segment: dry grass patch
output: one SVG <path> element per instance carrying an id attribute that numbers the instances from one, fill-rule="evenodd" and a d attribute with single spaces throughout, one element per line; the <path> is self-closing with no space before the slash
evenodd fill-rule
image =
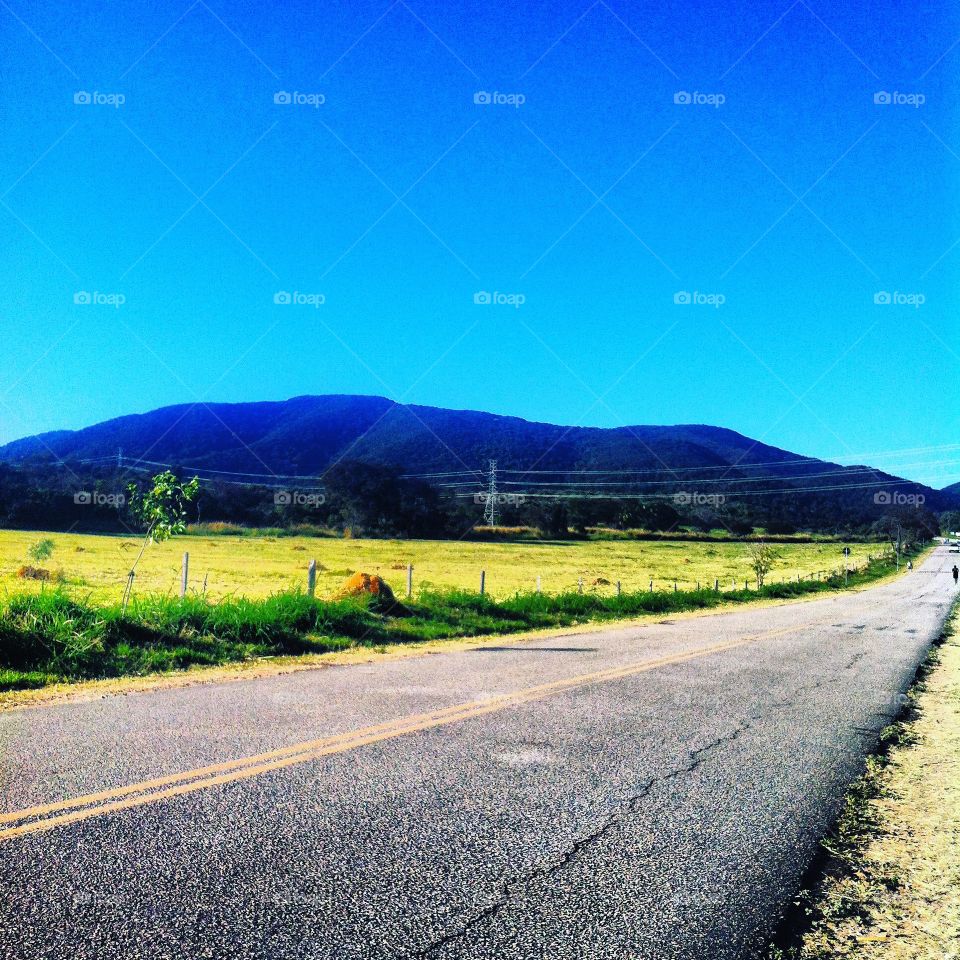
<path id="1" fill-rule="evenodd" d="M 945 643 L 931 654 L 921 680 L 913 690 L 905 721 L 891 729 L 889 753 L 872 760 L 866 775 L 853 787 L 835 837 L 826 843 L 830 858 L 826 878 L 810 906 L 812 921 L 799 946 L 778 955 L 805 960 L 951 960 L 960 956 L 960 641 L 953 616 Z"/>
<path id="2" fill-rule="evenodd" d="M 279 591 L 305 588 L 309 559 L 318 560 L 317 595 L 333 597 L 348 577 L 358 571 L 381 576 L 402 599 L 406 583 L 406 564 L 414 564 L 414 590 L 478 589 L 480 570 L 486 570 L 486 592 L 500 600 L 534 589 L 538 574 L 544 591 L 552 594 L 577 590 L 581 578 L 585 588 L 609 597 L 620 579 L 624 591 L 655 589 L 672 589 L 675 579 L 681 591 L 711 585 L 718 578 L 723 591 L 756 577 L 750 567 L 750 544 L 741 542 L 599 541 L 489 543 L 452 541 L 335 539 L 311 537 L 190 536 L 149 546 L 136 572 L 135 595 L 177 593 L 183 552 L 190 552 L 190 589 L 214 600 L 235 597 L 262 598 Z M 62 568 L 63 587 L 74 596 L 97 603 L 113 603 L 120 599 L 126 576 L 140 545 L 137 537 L 5 531 L 0 531 L 0 595 L 42 588 L 42 583 L 17 578 L 17 570 L 30 561 L 29 548 L 41 535 L 53 541 L 52 559 L 41 566 Z M 843 567 L 843 542 L 775 544 L 780 557 L 767 580 L 771 583 Z M 863 566 L 869 554 L 876 556 L 884 550 L 881 544 L 851 543 L 851 565 Z"/>

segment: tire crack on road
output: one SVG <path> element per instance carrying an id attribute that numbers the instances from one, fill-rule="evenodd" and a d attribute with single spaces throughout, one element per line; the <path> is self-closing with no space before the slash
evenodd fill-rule
<path id="1" fill-rule="evenodd" d="M 772 711 L 793 706 L 799 696 L 840 681 L 841 677 L 837 675 L 795 688 L 787 699 L 768 704 L 763 711 L 751 715 L 731 731 L 688 753 L 688 762 L 647 781 L 617 809 L 612 810 L 593 831 L 576 840 L 555 860 L 535 867 L 526 872 L 504 880 L 500 887 L 500 895 L 491 903 L 468 919 L 459 927 L 439 937 L 418 950 L 400 955 L 405 960 L 424 960 L 446 946 L 461 939 L 477 926 L 493 919 L 510 904 L 520 890 L 535 880 L 553 875 L 575 860 L 579 854 L 603 837 L 622 819 L 640 812 L 639 805 L 655 787 L 691 773 L 700 766 L 711 752 L 720 746 L 734 741 Z M 842 667 L 842 671 L 850 671 L 866 654 L 860 650 Z"/>
<path id="2" fill-rule="evenodd" d="M 554 860 L 502 881 L 499 896 L 490 904 L 463 922 L 461 926 L 437 938 L 418 950 L 400 955 L 405 960 L 423 960 L 451 943 L 461 939 L 477 926 L 494 918 L 509 905 L 521 889 L 537 879 L 548 877 L 562 870 L 585 850 L 609 832 L 620 820 L 640 812 L 639 805 L 655 787 L 691 773 L 701 765 L 710 753 L 722 745 L 733 742 L 772 711 L 794 706 L 800 696 L 841 681 L 841 673 L 851 670 L 867 655 L 863 650 L 853 655 L 837 674 L 796 688 L 788 698 L 768 704 L 762 711 L 752 714 L 731 731 L 688 753 L 688 760 L 684 765 L 668 771 L 647 781 L 618 808 L 611 811 L 594 830 L 576 840 Z"/>
<path id="3" fill-rule="evenodd" d="M 751 717 L 728 733 L 688 753 L 688 763 L 648 780 L 618 808 L 611 810 L 594 830 L 577 839 L 553 861 L 539 865 L 514 877 L 505 879 L 500 886 L 500 895 L 490 904 L 466 920 L 460 927 L 441 936 L 418 950 L 400 955 L 405 960 L 423 960 L 448 945 L 462 938 L 477 926 L 496 917 L 503 909 L 507 908 L 520 890 L 535 880 L 548 877 L 562 870 L 579 856 L 582 852 L 604 836 L 622 819 L 640 812 L 639 805 L 655 787 L 692 772 L 704 762 L 706 755 L 720 746 L 735 740 L 751 727 L 756 717 Z"/>

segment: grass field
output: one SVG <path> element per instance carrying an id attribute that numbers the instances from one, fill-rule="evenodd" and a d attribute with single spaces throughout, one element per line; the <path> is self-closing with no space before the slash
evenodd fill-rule
<path id="1" fill-rule="evenodd" d="M 626 591 L 646 590 L 653 579 L 655 590 L 671 589 L 675 579 L 680 590 L 710 585 L 719 578 L 721 590 L 730 590 L 735 579 L 738 587 L 754 576 L 749 566 L 749 543 L 600 541 L 596 542 L 488 543 L 437 541 L 348 540 L 300 537 L 185 537 L 148 547 L 138 568 L 135 594 L 177 593 L 183 551 L 190 552 L 190 590 L 199 594 L 206 578 L 208 598 L 216 600 L 232 596 L 259 598 L 305 586 L 307 565 L 312 557 L 318 561 L 317 596 L 331 596 L 348 576 L 357 571 L 381 575 L 400 596 L 405 590 L 407 563 L 414 564 L 414 593 L 424 589 L 478 589 L 480 570 L 486 570 L 486 589 L 495 599 L 533 590 L 538 573 L 546 593 L 574 591 L 582 577 L 585 590 L 611 594 L 618 579 Z M 140 547 L 135 537 L 0 531 L 0 592 L 7 594 L 41 590 L 41 583 L 17 578 L 17 569 L 29 564 L 62 573 L 64 590 L 71 595 L 98 604 L 118 601 L 127 573 Z M 843 565 L 842 543 L 775 544 L 780 557 L 768 583 L 833 570 Z M 56 542 L 52 557 L 40 563 L 28 559 L 29 546 L 45 537 Z M 862 565 L 870 554 L 879 555 L 881 544 L 850 543 L 852 565 Z"/>
<path id="2" fill-rule="evenodd" d="M 424 591 L 402 605 L 367 595 L 335 600 L 315 599 L 301 592 L 278 593 L 264 599 L 231 598 L 215 602 L 206 597 L 135 596 L 128 609 L 74 598 L 58 587 L 9 595 L 0 606 L 0 690 L 36 689 L 53 683 L 154 673 L 283 656 L 337 652 L 359 647 L 380 649 L 395 645 L 520 632 L 641 616 L 710 609 L 723 604 L 792 598 L 864 585 L 891 574 L 892 562 L 887 558 L 874 561 L 860 573 L 821 580 L 791 581 L 721 593 L 711 589 L 638 591 L 611 596 L 590 591 L 554 594 L 526 592 L 499 601 L 472 590 Z"/>

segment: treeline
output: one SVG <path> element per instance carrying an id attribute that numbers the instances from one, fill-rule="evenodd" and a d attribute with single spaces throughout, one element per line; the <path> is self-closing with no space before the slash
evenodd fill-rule
<path id="1" fill-rule="evenodd" d="M 565 499 L 504 497 L 498 505 L 501 526 L 535 528 L 544 538 L 563 538 L 598 527 L 667 533 L 682 528 L 704 532 L 720 529 L 741 537 L 761 528 L 772 536 L 806 532 L 850 536 L 888 535 L 880 527 L 894 516 L 917 539 L 934 535 L 940 527 L 937 516 L 919 504 L 892 508 L 873 504 L 870 491 L 840 491 L 829 494 L 799 491 L 775 496 L 700 498 L 692 494 L 656 500 L 581 497 Z M 404 479 L 396 469 L 344 461 L 317 478 L 287 487 L 250 485 L 224 481 L 204 481 L 189 518 L 190 523 L 226 523 L 250 527 L 311 527 L 354 536 L 416 538 L 468 538 L 483 520 L 483 496 L 453 496 L 420 480 Z M 125 532 L 138 528 L 128 509 L 129 483 L 143 484 L 150 476 L 127 469 L 62 465 L 0 466 L 0 528 Z"/>

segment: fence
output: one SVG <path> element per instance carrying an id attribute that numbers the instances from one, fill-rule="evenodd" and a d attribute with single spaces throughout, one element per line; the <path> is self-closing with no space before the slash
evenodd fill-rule
<path id="1" fill-rule="evenodd" d="M 812 571 L 807 575 L 796 573 L 796 579 L 768 576 L 763 579 L 763 586 L 797 582 L 828 581 L 842 576 L 846 584 L 850 575 L 863 571 L 875 558 L 869 555 L 865 566 L 847 565 L 829 570 Z M 711 590 L 718 593 L 724 592 L 720 577 L 714 577 L 711 588 L 710 581 L 682 581 L 678 579 L 663 581 L 662 589 L 670 592 Z M 179 594 L 181 598 L 187 595 L 189 580 L 189 552 L 184 552 L 182 560 Z M 317 577 L 317 559 L 310 559 L 307 570 L 306 589 L 309 596 L 315 596 Z M 611 581 L 601 578 L 590 585 L 589 589 L 594 590 L 601 586 L 610 586 L 617 597 L 625 592 L 622 580 Z M 740 580 L 730 579 L 730 591 L 758 589 L 757 578 Z M 405 595 L 409 599 L 414 596 L 414 564 L 408 564 L 406 568 L 406 584 Z M 479 595 L 487 594 L 487 571 L 482 568 L 479 572 Z M 543 575 L 538 573 L 531 582 L 537 594 L 543 593 Z M 647 582 L 647 592 L 657 592 L 662 586 L 652 579 Z M 577 582 L 576 593 L 584 594 L 584 580 L 581 576 Z M 204 575 L 202 594 L 206 593 L 208 576 Z M 570 592 L 564 588 L 561 593 Z"/>

